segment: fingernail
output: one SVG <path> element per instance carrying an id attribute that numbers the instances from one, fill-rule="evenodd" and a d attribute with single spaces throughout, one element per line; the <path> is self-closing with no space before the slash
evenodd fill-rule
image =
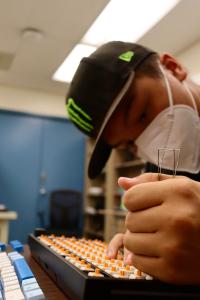
<path id="1" fill-rule="evenodd" d="M 119 180 L 122 180 L 120 179 L 125 180 L 132 183 L 133 184 L 138 182 L 138 178 L 136 177 L 131 178 L 129 177 L 119 177 Z"/>

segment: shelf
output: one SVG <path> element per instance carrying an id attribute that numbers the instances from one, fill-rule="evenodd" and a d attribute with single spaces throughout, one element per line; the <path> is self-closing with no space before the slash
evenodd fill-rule
<path id="1" fill-rule="evenodd" d="M 127 215 L 127 211 L 118 209 L 99 209 L 98 212 L 98 214 L 103 215 L 110 215 L 124 217 Z"/>
<path id="2" fill-rule="evenodd" d="M 85 213 L 85 214 L 90 215 L 109 215 L 118 216 L 125 217 L 127 213 L 127 211 L 126 210 L 114 209 L 91 209 L 87 210 L 86 208 Z"/>
<path id="3" fill-rule="evenodd" d="M 139 167 L 144 165 L 144 162 L 139 159 L 136 160 L 130 161 L 128 161 L 124 162 L 116 165 L 116 167 L 115 165 L 116 169 L 125 168 L 135 167 Z"/>
<path id="4" fill-rule="evenodd" d="M 113 149 L 108 161 L 101 173 L 97 178 L 91 180 L 86 176 L 85 187 L 84 215 L 85 219 L 84 226 L 84 233 L 90 236 L 90 238 L 101 238 L 108 243 L 115 233 L 125 231 L 125 219 L 127 212 L 122 205 L 122 199 L 125 192 L 118 187 L 117 182 L 119 176 L 133 177 L 139 175 L 144 167 L 144 162 L 126 150 Z M 93 149 L 93 140 L 88 139 L 86 154 L 86 166 L 88 166 L 89 160 L 87 153 L 91 153 L 91 149 Z"/>
<path id="5" fill-rule="evenodd" d="M 100 194 L 91 193 L 87 193 L 87 196 L 97 198 L 98 198 L 102 197 L 100 198 L 105 197 L 105 194 L 104 193 Z"/>
<path id="6" fill-rule="evenodd" d="M 91 216 L 97 215 L 97 210 L 95 208 L 92 210 L 93 209 L 89 210 L 86 209 L 84 213 L 88 215 L 92 215 Z"/>

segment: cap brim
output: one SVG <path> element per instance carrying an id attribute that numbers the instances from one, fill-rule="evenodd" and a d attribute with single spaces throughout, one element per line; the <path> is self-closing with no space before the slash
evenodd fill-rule
<path id="1" fill-rule="evenodd" d="M 88 176 L 92 179 L 93 179 L 100 174 L 108 159 L 113 148 L 101 140 L 99 140 L 94 149 L 91 157 L 88 169 Z"/>
<path id="2" fill-rule="evenodd" d="M 132 71 L 126 82 L 121 90 L 114 100 L 111 106 L 106 115 L 103 123 L 101 127 L 94 146 L 90 160 L 88 170 L 88 176 L 92 179 L 99 175 L 101 172 L 110 155 L 112 148 L 113 147 L 109 145 L 104 142 L 101 138 L 104 130 L 113 113 L 121 102 L 122 99 L 128 90 L 132 83 L 135 75 L 135 71 Z"/>

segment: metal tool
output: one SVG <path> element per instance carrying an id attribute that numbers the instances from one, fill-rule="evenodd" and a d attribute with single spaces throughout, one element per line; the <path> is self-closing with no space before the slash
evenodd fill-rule
<path id="1" fill-rule="evenodd" d="M 158 180 L 162 179 L 161 178 L 163 164 L 166 152 L 169 151 L 171 151 L 173 157 L 173 161 L 172 176 L 175 177 L 178 166 L 180 154 L 180 149 L 176 148 L 159 148 L 158 151 Z"/>

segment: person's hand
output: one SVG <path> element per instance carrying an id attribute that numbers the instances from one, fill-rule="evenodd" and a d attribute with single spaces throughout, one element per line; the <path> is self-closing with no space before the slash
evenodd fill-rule
<path id="1" fill-rule="evenodd" d="M 126 218 L 126 226 L 128 230 L 123 237 L 123 244 L 128 250 L 132 252 L 132 258 L 134 266 L 140 270 L 151 275 L 156 278 L 169 283 L 188 284 L 200 284 L 200 261 L 199 257 L 200 251 L 200 183 L 194 181 L 182 176 L 174 178 L 167 175 L 161 175 L 161 181 L 157 181 L 157 174 L 147 173 L 132 179 L 128 178 L 120 178 L 118 181 L 119 185 L 126 190 L 123 199 L 125 205 L 129 211 Z"/>
<path id="2" fill-rule="evenodd" d="M 124 247 L 124 243 L 123 240 L 125 236 L 126 235 L 122 233 L 118 233 L 113 237 L 108 246 L 107 253 L 107 254 L 110 259 L 115 258 L 116 258 L 120 249 L 123 249 L 124 253 L 124 263 L 127 264 L 132 265 L 133 261 L 132 263 L 133 254 Z"/>

